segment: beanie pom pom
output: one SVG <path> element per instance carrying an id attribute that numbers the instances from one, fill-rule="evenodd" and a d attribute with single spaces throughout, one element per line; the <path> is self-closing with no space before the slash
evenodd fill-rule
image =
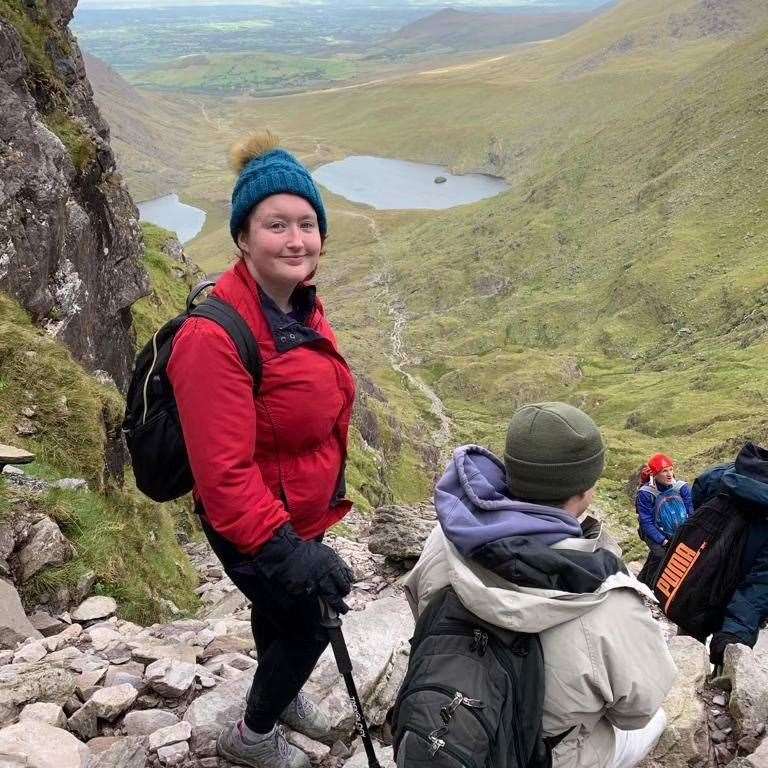
<path id="1" fill-rule="evenodd" d="M 239 175 L 249 162 L 254 159 L 263 156 L 269 152 L 279 148 L 280 142 L 279 138 L 266 128 L 265 130 L 251 134 L 237 142 L 231 147 L 229 155 L 232 170 Z"/>

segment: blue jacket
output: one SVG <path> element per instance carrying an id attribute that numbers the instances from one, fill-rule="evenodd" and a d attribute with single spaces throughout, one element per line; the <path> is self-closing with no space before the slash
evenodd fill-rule
<path id="1" fill-rule="evenodd" d="M 674 531 L 664 531 L 657 524 L 655 517 L 656 496 L 648 486 L 643 486 L 638 491 L 635 498 L 635 504 L 639 522 L 641 535 L 644 539 L 649 540 L 656 544 L 661 545 L 667 540 L 672 538 Z M 679 489 L 680 494 L 689 517 L 693 512 L 691 490 L 687 483 L 683 482 Z M 661 492 L 670 486 L 659 486 Z"/>
<path id="2" fill-rule="evenodd" d="M 744 576 L 728 605 L 724 622 L 720 631 L 735 636 L 743 643 L 751 647 L 755 644 L 762 621 L 768 618 L 768 451 L 747 442 L 736 460 L 735 467 L 724 470 L 720 482 L 720 491 L 726 491 L 756 518 L 751 525 L 743 555 Z"/>

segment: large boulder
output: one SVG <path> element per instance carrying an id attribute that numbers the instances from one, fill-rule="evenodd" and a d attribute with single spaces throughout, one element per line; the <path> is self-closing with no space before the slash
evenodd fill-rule
<path id="1" fill-rule="evenodd" d="M 415 507 L 406 507 L 398 505 L 388 505 L 380 507 L 375 511 L 371 526 L 368 546 L 372 553 L 383 555 L 389 560 L 409 567 L 419 558 L 425 542 L 436 522 L 436 515 L 433 504 L 423 504 Z"/>
<path id="2" fill-rule="evenodd" d="M 74 674 L 69 670 L 49 664 L 47 661 L 35 664 L 8 665 L 0 668 L 0 724 L 7 723 L 14 719 L 25 704 L 37 701 L 44 701 L 63 705 L 75 691 L 76 681 Z"/>
<path id="3" fill-rule="evenodd" d="M 83 601 L 73 612 L 71 617 L 73 621 L 78 622 L 93 621 L 111 616 L 117 609 L 117 604 L 113 597 L 105 596 L 92 596 Z"/>
<path id="4" fill-rule="evenodd" d="M 216 740 L 221 730 L 242 716 L 244 712 L 246 700 L 253 676 L 253 672 L 245 672 L 238 678 L 219 684 L 214 690 L 199 697 L 187 708 L 184 718 L 192 727 L 190 746 L 198 756 L 212 756 L 216 754 Z"/>
<path id="5" fill-rule="evenodd" d="M 161 659 L 147 666 L 145 673 L 145 677 L 150 687 L 162 696 L 168 698 L 178 698 L 182 696 L 190 689 L 194 682 L 197 665 L 174 659 Z"/>
<path id="6" fill-rule="evenodd" d="M 120 738 L 103 750 L 93 756 L 88 768 L 145 768 L 148 764 L 148 757 L 146 739 L 134 737 Z"/>
<path id="7" fill-rule="evenodd" d="M 138 736 L 149 735 L 160 729 L 175 725 L 179 722 L 179 719 L 174 713 L 158 709 L 148 709 L 129 712 L 122 721 L 122 728 L 127 735 L 134 735 Z"/>
<path id="8" fill-rule="evenodd" d="M 412 615 L 407 603 L 400 595 L 380 599 L 367 604 L 364 611 L 351 612 L 344 617 L 343 632 L 353 664 L 353 675 L 369 724 L 383 724 L 388 709 L 392 705 L 407 668 L 410 638 L 414 627 Z M 329 647 L 321 658 L 304 690 L 329 714 L 332 726 L 336 734 L 351 733 L 354 727 L 354 718 L 344 682 L 338 670 L 332 651 Z"/>
<path id="9" fill-rule="evenodd" d="M 249 599 L 238 590 L 234 590 L 222 596 L 210 605 L 202 609 L 199 614 L 201 618 L 214 619 L 219 619 L 228 617 L 249 606 Z"/>
<path id="10" fill-rule="evenodd" d="M 64 536 L 56 523 L 48 517 L 44 517 L 32 527 L 29 538 L 18 554 L 21 579 L 24 583 L 45 567 L 61 565 L 67 561 L 72 555 L 72 546 Z"/>
<path id="11" fill-rule="evenodd" d="M 733 645 L 727 646 L 724 657 L 723 674 L 731 680 L 730 711 L 736 722 L 740 734 L 758 731 L 761 725 L 768 723 L 768 631 L 762 631 L 755 646 L 751 649 L 743 645 Z"/>
<path id="12" fill-rule="evenodd" d="M 652 752 L 646 765 L 660 765 L 666 768 L 688 768 L 707 758 L 709 743 L 705 705 L 697 693 L 709 670 L 708 653 L 702 644 L 690 637 L 677 636 L 669 639 L 668 646 L 679 672 L 676 682 L 663 704 L 668 720 L 667 727 L 660 740 Z"/>
<path id="13" fill-rule="evenodd" d="M 38 638 L 42 637 L 26 617 L 18 592 L 13 585 L 0 579 L 0 648 L 15 648 L 18 643 L 27 638 Z"/>
<path id="14" fill-rule="evenodd" d="M 30 720 L 43 722 L 56 727 L 64 727 L 66 724 L 66 716 L 61 705 L 44 702 L 36 702 L 25 706 L 19 716 L 19 721 Z"/>
<path id="15" fill-rule="evenodd" d="M 0 730 L 0 754 L 4 757 L 19 758 L 19 765 L 28 768 L 87 768 L 90 757 L 89 748 L 65 730 L 38 721 L 26 720 Z"/>
<path id="16" fill-rule="evenodd" d="M 729 763 L 726 768 L 766 768 L 768 765 L 768 737 L 762 741 L 762 742 L 752 754 L 742 757 L 738 757 Z"/>

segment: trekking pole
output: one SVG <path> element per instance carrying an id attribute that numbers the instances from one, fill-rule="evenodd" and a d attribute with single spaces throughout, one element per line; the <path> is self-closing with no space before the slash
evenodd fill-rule
<path id="1" fill-rule="evenodd" d="M 362 739 L 368 762 L 369 768 L 381 768 L 377 758 L 356 687 L 352 674 L 352 663 L 341 628 L 342 623 L 338 613 L 321 598 L 320 602 L 321 616 L 321 624 L 327 631 L 338 669 L 344 680 L 353 710 L 355 721 L 355 727 Z"/>

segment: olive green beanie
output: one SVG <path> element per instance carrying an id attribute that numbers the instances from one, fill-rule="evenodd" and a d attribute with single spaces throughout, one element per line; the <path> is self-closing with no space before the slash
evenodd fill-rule
<path id="1" fill-rule="evenodd" d="M 546 402 L 523 406 L 513 415 L 508 428 L 504 455 L 508 488 L 512 496 L 523 499 L 538 500 L 566 499 L 590 489 L 598 480 L 604 468 L 605 445 L 597 425 L 587 414 L 575 407 L 561 402 Z"/>

